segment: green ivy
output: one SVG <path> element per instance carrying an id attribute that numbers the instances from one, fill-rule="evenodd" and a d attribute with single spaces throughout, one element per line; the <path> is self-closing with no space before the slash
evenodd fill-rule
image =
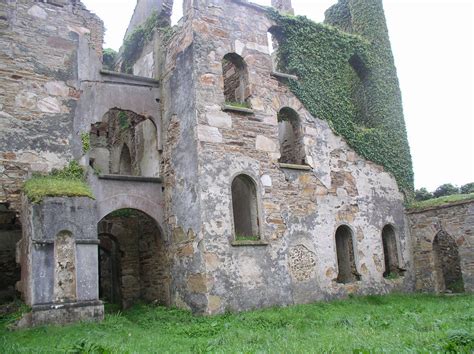
<path id="1" fill-rule="evenodd" d="M 80 136 L 81 136 L 82 148 L 84 154 L 85 154 L 90 151 L 91 146 L 90 141 L 90 133 L 88 132 L 82 132 Z"/>
<path id="2" fill-rule="evenodd" d="M 103 51 L 103 66 L 108 70 L 109 70 L 113 71 L 114 69 L 115 63 L 117 56 L 118 53 L 114 50 L 110 48 L 105 48 Z"/>
<path id="3" fill-rule="evenodd" d="M 128 127 L 129 129 L 130 124 L 128 116 L 124 111 L 120 111 L 118 114 L 119 125 L 121 129 L 122 130 L 126 130 Z"/>
<path id="4" fill-rule="evenodd" d="M 135 28 L 132 33 L 125 38 L 122 49 L 122 57 L 123 61 L 121 67 L 122 72 L 131 74 L 133 71 L 133 64 L 137 61 L 141 54 L 146 43 L 152 40 L 154 33 L 157 28 L 161 28 L 168 35 L 170 25 L 169 20 L 166 16 L 161 16 L 154 10 L 152 13 L 143 24 Z"/>
<path id="5" fill-rule="evenodd" d="M 411 157 L 408 144 L 397 77 L 388 40 L 381 40 L 373 30 L 386 29 L 383 14 L 379 13 L 381 6 L 367 5 L 367 1 L 353 0 L 352 17 L 348 14 L 348 0 L 342 0 L 335 9 L 331 8 L 326 14 L 332 16 L 334 24 L 353 33 L 349 33 L 328 24 L 320 24 L 300 16 L 285 16 L 270 8 L 269 15 L 278 25 L 271 30 L 279 43 L 278 52 L 278 60 L 279 70 L 299 76 L 299 80 L 288 80 L 287 86 L 302 102 L 313 116 L 326 120 L 335 133 L 342 136 L 352 148 L 365 158 L 383 166 L 394 175 L 401 190 L 410 198 L 413 192 L 413 175 Z M 375 18 L 380 23 L 373 23 Z"/>

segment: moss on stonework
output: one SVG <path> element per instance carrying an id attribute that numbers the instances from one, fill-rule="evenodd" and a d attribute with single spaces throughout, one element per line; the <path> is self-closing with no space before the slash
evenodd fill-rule
<path id="1" fill-rule="evenodd" d="M 343 0 L 328 11 L 332 18 L 333 24 L 339 27 L 316 23 L 305 17 L 297 16 L 285 16 L 272 9 L 267 13 L 278 25 L 271 30 L 279 43 L 278 54 L 279 71 L 299 76 L 299 81 L 291 80 L 287 83 L 289 88 L 314 117 L 326 120 L 335 133 L 342 136 L 351 147 L 363 157 L 380 165 L 393 174 L 400 188 L 409 197 L 413 192 L 413 172 L 402 108 L 401 96 L 385 25 L 382 5 L 377 2 Z"/>
<path id="2" fill-rule="evenodd" d="M 54 170 L 48 175 L 35 175 L 24 183 L 23 191 L 32 203 L 40 203 L 44 197 L 88 197 L 94 199 L 91 189 L 85 181 L 84 172 L 83 168 L 74 160 L 70 164 L 61 170 Z"/>
<path id="3" fill-rule="evenodd" d="M 448 205 L 454 203 L 458 203 L 458 202 L 474 200 L 474 193 L 470 194 L 458 194 L 436 198 L 418 202 L 414 202 L 408 205 L 409 212 L 410 211 L 422 210 L 424 209 Z"/>

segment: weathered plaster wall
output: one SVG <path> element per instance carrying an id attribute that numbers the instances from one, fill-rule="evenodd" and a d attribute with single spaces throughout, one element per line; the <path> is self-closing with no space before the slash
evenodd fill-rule
<path id="1" fill-rule="evenodd" d="M 326 122 L 311 116 L 285 86 L 271 75 L 271 59 L 268 48 L 267 31 L 273 24 L 257 6 L 228 0 L 216 2 L 207 7 L 203 2 L 195 3 L 193 22 L 197 88 L 196 107 L 198 118 L 197 135 L 199 143 L 199 180 L 202 222 L 205 242 L 206 275 L 205 279 L 209 294 L 208 312 L 215 313 L 229 308 L 238 310 L 278 304 L 300 303 L 341 296 L 351 293 L 382 293 L 393 290 L 412 289 L 412 279 L 410 272 L 401 278 L 393 280 L 383 279 L 384 259 L 381 233 L 384 225 L 391 224 L 396 229 L 400 267 L 411 269 L 410 251 L 404 216 L 403 198 L 393 177 L 378 166 L 361 158 L 339 137 L 334 134 Z M 231 246 L 234 239 L 230 184 L 234 177 L 242 172 L 253 178 L 257 185 L 262 240 L 269 245 L 237 247 Z M 233 112 L 223 112 L 221 106 L 224 102 L 222 68 L 221 59 L 231 51 L 241 55 L 248 65 L 251 96 L 249 100 L 254 113 L 249 115 Z M 290 107 L 297 112 L 301 120 L 306 161 L 312 168 L 308 171 L 279 168 L 279 151 L 277 114 L 282 107 Z M 337 284 L 337 265 L 334 235 L 338 225 L 347 224 L 353 230 L 356 267 L 362 280 L 347 284 Z M 305 269 L 303 277 L 294 269 Z"/>
<path id="2" fill-rule="evenodd" d="M 414 266 L 416 278 L 416 290 L 427 291 L 442 291 L 437 284 L 438 282 L 437 267 L 435 267 L 435 258 L 433 250 L 433 241 L 438 233 L 446 233 L 455 242 L 460 258 L 461 271 L 465 290 L 470 292 L 474 292 L 474 202 L 470 201 L 436 208 L 432 208 L 420 211 L 409 211 L 407 215 L 409 220 L 412 240 L 413 244 Z"/>
<path id="3" fill-rule="evenodd" d="M 19 186 L 30 171 L 48 171 L 62 166 L 72 158 L 71 147 L 73 117 L 80 94 L 78 80 L 78 67 L 77 62 L 80 38 L 84 38 L 87 49 L 97 54 L 102 52 L 103 25 L 100 19 L 86 10 L 80 2 L 72 1 L 37 2 L 30 0 L 9 1 L 0 3 L 0 10 L 3 14 L 0 29 L 0 79 L 2 83 L 0 90 L 0 176 L 0 202 L 9 201 L 14 210 L 19 210 L 20 193 Z"/>

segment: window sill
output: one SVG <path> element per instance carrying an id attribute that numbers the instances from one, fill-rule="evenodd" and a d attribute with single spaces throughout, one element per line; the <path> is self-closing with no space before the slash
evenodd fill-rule
<path id="1" fill-rule="evenodd" d="M 286 163 L 279 163 L 280 168 L 286 169 L 299 170 L 306 171 L 310 171 L 311 169 L 312 168 L 308 165 L 289 164 Z"/>
<path id="2" fill-rule="evenodd" d="M 248 114 L 253 114 L 254 112 L 251 108 L 239 107 L 228 105 L 223 104 L 222 109 L 224 111 L 231 111 Z"/>
<path id="3" fill-rule="evenodd" d="M 235 247 L 254 246 L 267 246 L 268 244 L 268 243 L 261 240 L 251 241 L 253 240 L 235 240 L 230 244 Z"/>
<path id="4" fill-rule="evenodd" d="M 278 79 L 282 78 L 287 79 L 295 80 L 299 80 L 299 78 L 297 76 L 289 74 L 282 73 L 280 72 L 274 71 L 270 74 L 273 76 L 277 78 Z"/>
<path id="5" fill-rule="evenodd" d="M 98 176 L 99 179 L 108 180 L 124 181 L 137 182 L 158 183 L 162 183 L 163 181 L 161 177 L 152 177 L 132 176 L 128 175 L 108 174 L 102 174 Z"/>

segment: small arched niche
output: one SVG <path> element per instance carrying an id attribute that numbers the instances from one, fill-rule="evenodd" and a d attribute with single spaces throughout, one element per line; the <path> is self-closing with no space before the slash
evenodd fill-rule
<path id="1" fill-rule="evenodd" d="M 457 244 L 453 238 L 448 233 L 441 231 L 435 235 L 433 242 L 433 257 L 435 280 L 435 288 L 437 292 L 444 292 L 446 291 L 458 293 L 464 291 L 464 285 L 461 267 L 461 261 Z"/>
<path id="2" fill-rule="evenodd" d="M 76 246 L 73 234 L 69 231 L 63 230 L 56 235 L 54 246 L 54 302 L 72 302 L 76 300 Z"/>
<path id="3" fill-rule="evenodd" d="M 257 192 L 256 185 L 252 178 L 244 174 L 236 176 L 232 182 L 232 204 L 235 239 L 237 240 L 260 240 Z"/>
<path id="4" fill-rule="evenodd" d="M 247 66 L 243 58 L 239 55 L 235 53 L 228 53 L 223 57 L 222 62 L 225 102 L 228 104 L 242 104 L 248 107 L 248 99 L 250 95 L 250 92 Z"/>
<path id="5" fill-rule="evenodd" d="M 338 275 L 336 281 L 339 283 L 350 283 L 360 279 L 360 275 L 357 271 L 355 260 L 355 251 L 353 243 L 353 234 L 351 229 L 346 225 L 342 225 L 337 228 L 335 236 L 338 268 Z"/>
<path id="6" fill-rule="evenodd" d="M 396 276 L 400 275 L 398 255 L 398 250 L 396 238 L 395 230 L 392 225 L 385 225 L 382 231 L 382 238 L 384 258 L 385 269 L 383 275 L 386 279 L 392 276 Z"/>
<path id="7" fill-rule="evenodd" d="M 300 118 L 297 112 L 291 108 L 285 107 L 278 112 L 278 118 L 280 152 L 281 156 L 279 160 L 280 163 L 300 165 L 305 164 L 305 155 L 303 139 L 303 132 Z"/>

